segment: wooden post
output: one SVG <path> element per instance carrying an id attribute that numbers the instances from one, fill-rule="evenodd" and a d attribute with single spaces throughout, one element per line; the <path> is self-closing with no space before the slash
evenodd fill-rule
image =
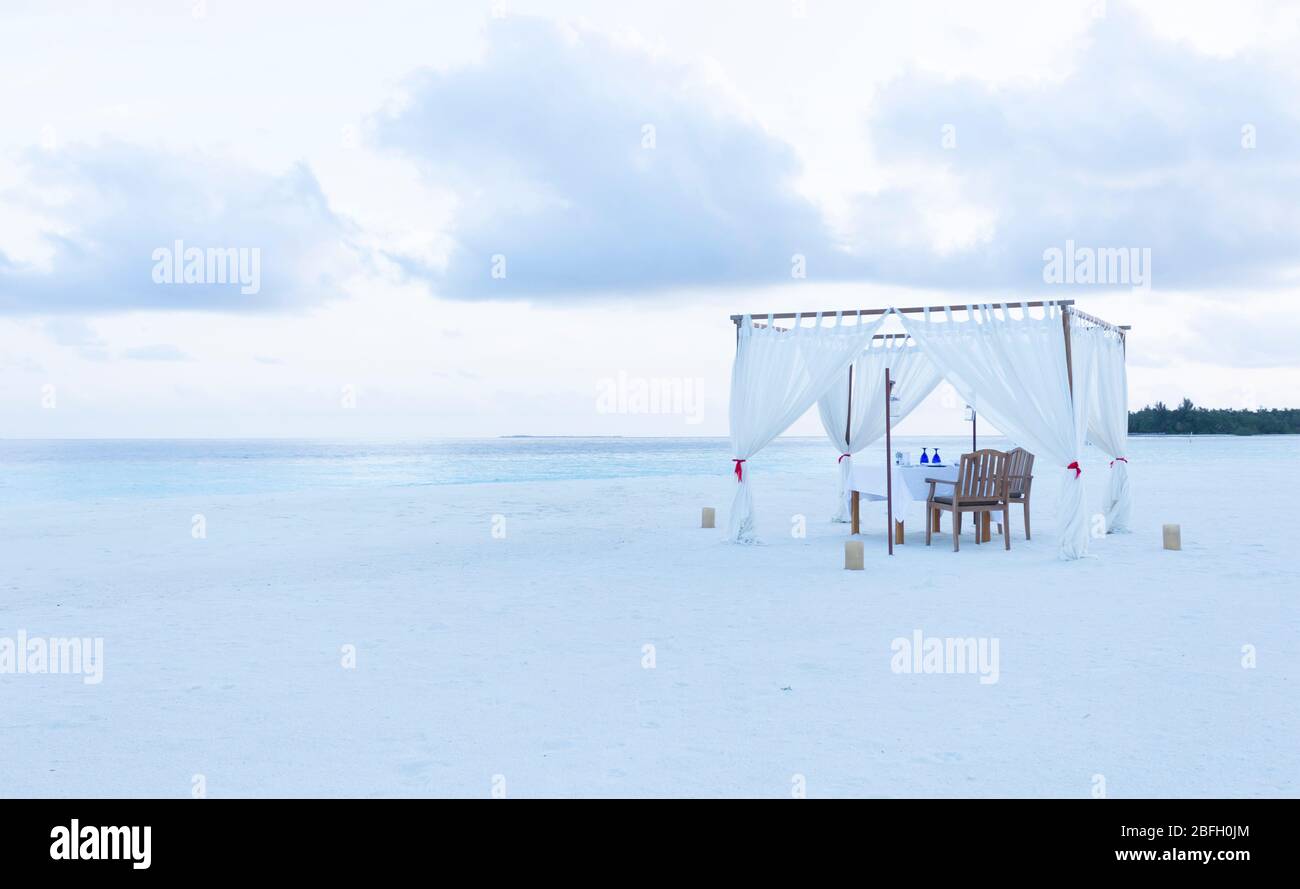
<path id="1" fill-rule="evenodd" d="M 855 490 L 850 493 L 851 503 L 851 535 L 857 535 L 860 530 L 860 493 Z"/>
<path id="2" fill-rule="evenodd" d="M 1071 406 L 1073 411 L 1073 387 L 1072 364 L 1072 348 L 1070 332 L 1069 315 L 1069 311 L 1068 307 L 1062 307 L 1062 318 L 1065 352 L 1065 356 L 1067 368 L 1067 378 L 1069 385 L 1071 400 Z M 1029 508 L 1026 504 L 1025 509 Z M 1087 418 L 1085 414 L 1085 423 Z"/>
<path id="3" fill-rule="evenodd" d="M 848 374 L 848 397 L 845 436 L 845 453 L 851 453 L 850 441 L 851 427 L 853 367 L 850 362 Z M 853 502 L 852 509 L 852 515 L 851 534 L 858 534 L 857 496 L 855 492 L 851 497 Z M 852 482 L 851 475 L 849 480 L 850 486 Z"/>
<path id="4" fill-rule="evenodd" d="M 887 531 L 888 551 L 891 557 L 894 553 L 894 536 L 892 532 L 894 525 L 892 503 L 892 447 L 890 419 L 890 398 L 893 383 L 891 379 L 890 368 L 886 367 L 885 372 L 885 400 L 886 422 L 885 436 L 886 450 L 886 461 L 885 465 L 887 485 Z"/>
<path id="5" fill-rule="evenodd" d="M 1068 308 L 1062 308 L 1062 319 L 1067 370 L 1067 375 L 1071 396 L 1073 399 L 1072 356 L 1072 350 L 1069 319 L 1069 312 Z"/>
<path id="6" fill-rule="evenodd" d="M 851 423 L 852 401 L 853 367 L 852 362 L 849 367 L 848 388 L 848 398 L 845 437 L 846 445 L 846 452 L 851 452 Z"/>

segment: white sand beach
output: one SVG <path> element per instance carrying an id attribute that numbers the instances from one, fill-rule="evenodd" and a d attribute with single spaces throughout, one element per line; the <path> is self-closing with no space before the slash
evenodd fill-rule
<path id="1" fill-rule="evenodd" d="M 1300 444 L 1283 438 L 1253 443 L 1249 461 L 1235 439 L 1135 440 L 1132 474 L 1139 490 L 1132 534 L 1093 540 L 1088 560 L 1058 561 L 1053 530 L 1054 481 L 1040 481 L 1032 542 L 1014 516 L 1012 552 L 967 537 L 956 555 L 946 534 L 927 550 L 919 521 L 893 559 L 886 557 L 882 518 L 867 515 L 865 572 L 842 570 L 844 526 L 827 523 L 834 473 L 775 475 L 753 466 L 761 547 L 732 546 L 698 525 L 701 505 L 727 509 L 728 479 L 695 476 L 330 490 L 302 494 L 108 499 L 87 503 L 9 505 L 2 514 L 3 634 L 103 637 L 104 680 L 94 686 L 73 675 L 0 676 L 0 719 L 7 731 L 0 786 L 3 796 L 188 796 L 199 774 L 210 796 L 490 796 L 495 782 L 509 796 L 789 796 L 800 775 L 810 796 L 1091 796 L 1100 774 L 1107 796 L 1292 796 L 1300 792 L 1300 623 L 1294 531 L 1279 504 Z M 891 639 L 924 634 L 998 639 L 999 680 L 985 685 L 974 675 L 900 675 L 891 670 Z M 1091 501 L 1099 500 L 1107 463 L 1094 451 L 1083 467 Z M 1183 551 L 1161 550 L 1160 524 L 1182 523 Z M 807 538 L 790 536 L 793 515 L 807 515 Z M 191 537 L 193 514 L 205 514 L 207 539 Z M 343 645 L 356 646 L 356 668 L 341 666 Z M 1255 647 L 1257 666 L 1242 667 L 1245 645 Z M 493 537 L 495 515 L 505 516 L 505 537 Z M 643 667 L 645 645 L 654 645 L 654 668 Z"/>

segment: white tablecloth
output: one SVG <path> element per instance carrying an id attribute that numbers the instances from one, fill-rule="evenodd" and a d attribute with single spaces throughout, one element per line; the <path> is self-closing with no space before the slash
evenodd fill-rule
<path id="1" fill-rule="evenodd" d="M 960 468 L 955 464 L 937 465 L 931 464 L 907 466 L 891 466 L 893 499 L 895 518 L 902 518 L 911 503 L 925 504 L 930 488 L 925 478 L 934 478 L 956 480 Z M 854 463 L 850 475 L 850 490 L 860 492 L 860 499 L 873 500 L 886 500 L 886 484 L 885 467 L 878 465 L 865 465 Z M 936 486 L 936 494 L 952 494 L 952 485 Z"/>

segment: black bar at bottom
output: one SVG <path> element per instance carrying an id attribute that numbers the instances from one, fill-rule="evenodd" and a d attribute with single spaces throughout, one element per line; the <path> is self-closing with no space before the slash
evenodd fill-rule
<path id="1" fill-rule="evenodd" d="M 1225 877 L 1253 863 L 1290 864 L 1282 845 L 1289 839 L 1297 805 L 1291 801 L 1008 801 L 940 800 L 862 801 L 852 810 L 781 812 L 737 808 L 725 814 L 725 831 L 691 828 L 704 813 L 624 805 L 619 813 L 572 808 L 562 817 L 540 814 L 534 805 L 521 814 L 459 810 L 433 800 L 365 801 L 8 801 L 0 804 L 0 855 L 8 878 L 30 871 L 44 875 L 157 874 L 181 877 L 277 873 L 372 876 L 421 864 L 524 865 L 534 852 L 557 866 L 557 855 L 582 857 L 615 849 L 644 863 L 700 854 L 761 868 L 768 855 L 866 857 L 873 869 L 883 864 L 922 865 L 929 874 L 978 866 L 980 874 L 1041 872 L 1044 867 L 1182 872 L 1194 866 Z M 78 841 L 75 859 L 69 844 L 75 827 Z M 851 835 L 853 851 L 835 846 Z"/>

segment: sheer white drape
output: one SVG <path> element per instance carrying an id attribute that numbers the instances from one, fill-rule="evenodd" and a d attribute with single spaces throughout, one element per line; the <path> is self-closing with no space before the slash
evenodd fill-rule
<path id="1" fill-rule="evenodd" d="M 852 465 L 852 456 L 881 438 L 885 432 L 884 372 L 887 367 L 896 383 L 893 392 L 895 399 L 893 415 L 895 422 L 905 417 L 929 395 L 942 379 L 938 370 L 908 338 L 897 337 L 874 341 L 852 364 L 853 392 L 851 418 L 849 411 L 849 375 L 847 371 L 840 375 L 818 402 L 819 414 L 825 433 L 839 456 L 839 487 L 832 522 L 847 522 L 849 518 L 849 481 Z M 846 428 L 850 439 L 845 440 Z"/>
<path id="2" fill-rule="evenodd" d="M 1110 476 L 1106 498 L 1105 517 L 1107 533 L 1129 531 L 1133 497 L 1127 458 L 1128 436 L 1128 401 L 1125 350 L 1123 339 L 1118 331 L 1078 324 L 1072 326 L 1072 351 L 1077 357 L 1083 349 L 1095 353 L 1096 388 L 1088 416 L 1088 433 L 1090 440 L 1111 458 Z"/>
<path id="3" fill-rule="evenodd" d="M 855 356 L 863 350 L 889 314 L 864 323 L 847 324 L 838 313 L 832 326 L 823 326 L 820 313 L 814 326 L 805 326 L 798 317 L 788 331 L 774 327 L 770 316 L 765 327 L 754 327 L 749 315 L 740 322 L 731 388 L 730 430 L 736 490 L 726 529 L 726 540 L 743 543 L 756 543 L 751 489 L 752 457 L 808 410 L 847 368 Z"/>
<path id="4" fill-rule="evenodd" d="M 1092 397 L 1094 354 L 1075 356 L 1073 398 L 1068 373 L 1061 308 L 1049 304 L 1042 318 L 1032 317 L 1027 306 L 1020 306 L 1019 317 L 1004 304 L 996 308 L 986 305 L 967 311 L 968 320 L 958 322 L 948 310 L 943 321 L 933 320 L 928 310 L 923 318 L 899 315 L 905 328 L 961 396 L 1006 435 L 1040 457 L 1037 465 L 1059 475 L 1062 486 L 1058 517 L 1059 552 L 1062 558 L 1079 558 L 1087 553 L 1089 534 L 1086 506 L 1079 466 L 1087 425 L 1087 408 Z"/>

